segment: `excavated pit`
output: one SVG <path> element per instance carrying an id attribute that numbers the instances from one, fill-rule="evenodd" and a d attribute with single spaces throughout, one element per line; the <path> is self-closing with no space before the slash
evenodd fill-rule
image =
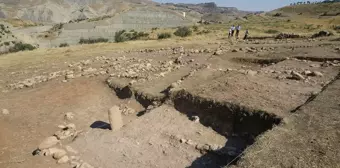
<path id="1" fill-rule="evenodd" d="M 171 111 L 171 112 L 184 114 L 188 120 L 194 121 L 195 119 L 199 118 L 199 123 L 207 128 L 213 129 L 217 134 L 226 138 L 227 140 L 223 147 L 218 149 L 208 148 L 204 150 L 196 147 L 203 155 L 192 161 L 191 167 L 220 167 L 235 164 L 242 154 L 244 150 L 255 142 L 256 137 L 268 130 L 272 129 L 276 125 L 280 124 L 281 120 L 282 119 L 273 114 L 270 114 L 260 110 L 252 109 L 240 105 L 227 102 L 221 102 L 193 95 L 185 90 L 174 91 L 172 92 L 165 88 L 159 95 L 155 95 L 140 91 L 135 89 L 129 85 L 109 84 L 112 89 L 116 92 L 117 96 L 124 99 L 129 98 L 137 100 L 142 106 L 146 108 L 143 114 L 137 116 L 142 116 L 147 112 L 152 111 L 147 115 L 151 115 L 156 112 L 149 109 L 150 104 L 154 109 L 161 108 L 165 103 L 168 106 L 172 106 L 175 110 Z"/>

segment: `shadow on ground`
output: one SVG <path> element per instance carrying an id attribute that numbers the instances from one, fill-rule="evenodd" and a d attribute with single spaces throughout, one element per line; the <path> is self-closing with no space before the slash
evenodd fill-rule
<path id="1" fill-rule="evenodd" d="M 107 129 L 111 130 L 111 127 L 109 123 L 102 121 L 96 121 L 90 125 L 91 128 L 96 129 L 105 129 L 103 130 Z"/>
<path id="2" fill-rule="evenodd" d="M 227 166 L 236 164 L 242 153 L 247 146 L 244 137 L 236 136 L 231 136 L 233 137 L 228 137 L 228 140 L 223 148 L 206 153 L 192 162 L 192 164 L 188 167 L 186 168 L 219 168 Z"/>

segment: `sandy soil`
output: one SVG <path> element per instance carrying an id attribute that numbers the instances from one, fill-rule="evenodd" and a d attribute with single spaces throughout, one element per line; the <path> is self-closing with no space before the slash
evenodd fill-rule
<path id="1" fill-rule="evenodd" d="M 202 42 L 198 45 L 185 42 L 179 44 L 184 46 L 183 50 L 173 43 L 157 44 L 150 42 L 121 49 L 124 44 L 115 45 L 111 44 L 88 45 L 59 49 L 41 50 L 4 55 L 0 59 L 1 85 L 0 104 L 1 111 L 0 118 L 0 167 L 70 167 L 70 164 L 56 164 L 52 157 L 32 156 L 31 153 L 45 137 L 51 136 L 59 129 L 57 125 L 64 124 L 64 114 L 68 112 L 74 113 L 75 118 L 72 122 L 76 125 L 77 130 L 82 131 L 75 141 L 62 141 L 63 147 L 72 146 L 79 154 L 68 153 L 69 156 L 79 156 L 76 162 L 85 162 L 95 167 L 109 167 L 114 164 L 120 167 L 215 167 L 228 166 L 231 162 L 230 158 L 253 142 L 246 142 L 246 137 L 252 137 L 252 141 L 258 136 L 259 130 L 254 134 L 247 124 L 267 123 L 274 116 L 282 119 L 282 124 L 267 132 L 263 132 L 273 125 L 260 130 L 259 140 L 252 146 L 246 149 L 244 155 L 236 166 L 251 167 L 260 167 L 267 164 L 268 156 L 272 156 L 270 164 L 280 162 L 277 158 L 283 157 L 288 159 L 281 162 L 283 167 L 290 165 L 301 167 L 328 167 L 339 154 L 337 150 L 337 120 L 336 114 L 337 106 L 332 104 L 337 98 L 337 81 L 324 90 L 324 86 L 334 79 L 339 72 L 339 52 L 335 51 L 336 43 L 319 47 L 320 42 L 310 43 L 307 48 L 304 41 L 295 40 L 295 43 L 266 44 L 266 48 L 262 48 L 259 44 L 248 44 L 241 42 L 231 46 L 226 41 L 210 42 Z M 123 114 L 124 127 L 117 132 L 97 128 L 102 123 L 106 129 L 108 119 L 106 111 L 114 105 L 124 105 L 132 109 L 132 113 Z M 307 143 L 303 145 L 298 144 L 322 135 L 330 141 L 320 141 L 320 147 L 329 152 L 322 152 L 322 156 L 317 155 L 316 147 Z M 220 153 L 220 149 L 208 146 L 222 146 L 224 150 L 234 135 L 237 143 L 241 143 L 243 147 L 238 148 L 233 144 L 233 150 L 227 149 L 228 157 Z M 133 91 L 132 96 L 119 99 L 114 87 L 123 88 Z M 181 97 L 172 98 L 173 90 L 182 90 L 198 99 L 191 100 Z M 299 164 L 300 160 L 291 158 L 301 156 L 299 152 L 292 153 L 284 152 L 291 149 L 305 151 L 303 158 L 305 164 Z M 181 99 L 189 101 L 184 111 L 171 101 Z M 314 119 L 309 122 L 299 122 L 313 116 L 320 116 L 326 120 Z M 291 71 L 295 71 L 301 75 L 301 79 L 292 79 Z M 227 109 L 226 104 L 235 109 L 242 109 L 232 113 L 220 109 Z M 301 54 L 317 58 L 312 61 L 300 58 Z M 161 96 L 164 101 L 154 102 L 153 97 Z M 228 128 L 228 134 L 218 131 L 220 127 Z M 199 115 L 199 121 L 195 122 L 191 114 Z M 191 101 L 200 102 L 197 107 L 193 107 Z M 328 136 L 323 134 L 328 128 L 332 130 Z M 318 96 L 310 103 L 304 104 L 314 96 Z M 197 147 L 187 140 L 203 145 Z M 291 111 L 302 105 L 292 116 Z M 222 54 L 213 54 L 217 50 L 222 50 Z M 277 151 L 275 144 L 282 144 Z M 311 75 L 317 71 L 323 75 Z M 287 139 L 292 139 L 292 143 L 285 143 Z M 54 72 L 58 72 L 58 76 L 53 76 Z M 264 153 L 258 152 L 266 148 Z M 328 143 L 325 147 L 321 143 Z M 310 128 L 315 128 L 315 133 Z M 319 110 L 323 108 L 330 110 Z"/>

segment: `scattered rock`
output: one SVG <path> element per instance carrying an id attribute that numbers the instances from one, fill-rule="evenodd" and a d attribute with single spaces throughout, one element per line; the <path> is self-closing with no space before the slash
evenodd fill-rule
<path id="1" fill-rule="evenodd" d="M 203 154 L 209 151 L 210 149 L 210 145 L 206 144 L 199 144 L 197 145 L 196 146 L 197 151 L 198 150 Z"/>
<path id="2" fill-rule="evenodd" d="M 58 141 L 57 137 L 53 136 L 49 136 L 51 137 L 48 137 L 41 142 L 38 147 L 38 149 L 39 149 L 41 150 L 50 148 L 54 146 L 58 143 L 59 143 L 59 139 Z"/>
<path id="3" fill-rule="evenodd" d="M 322 77 L 323 75 L 321 72 L 317 71 L 313 71 L 311 75 L 313 76 Z"/>
<path id="4" fill-rule="evenodd" d="M 311 64 L 310 67 L 316 67 L 314 68 L 322 67 L 318 64 Z"/>
<path id="5" fill-rule="evenodd" d="M 71 112 L 69 112 L 64 115 L 64 119 L 70 121 L 74 119 L 74 114 Z"/>
<path id="6" fill-rule="evenodd" d="M 69 74 L 65 76 L 66 81 L 67 80 L 70 79 L 74 79 L 75 78 L 74 74 Z"/>
<path id="7" fill-rule="evenodd" d="M 200 119 L 198 116 L 192 116 L 191 119 L 191 121 L 194 121 L 195 123 L 199 123 Z"/>
<path id="8" fill-rule="evenodd" d="M 186 144 L 193 146 L 194 146 L 198 145 L 193 141 L 189 139 L 189 140 L 186 141 Z"/>
<path id="9" fill-rule="evenodd" d="M 257 71 L 249 70 L 245 72 L 247 73 L 246 74 L 251 76 L 255 76 L 257 73 Z"/>
<path id="10" fill-rule="evenodd" d="M 137 112 L 135 110 L 125 105 L 124 105 L 120 107 L 120 111 L 121 110 L 123 115 L 129 115 L 134 114 Z"/>
<path id="11" fill-rule="evenodd" d="M 218 50 L 214 52 L 214 55 L 220 55 L 224 52 L 222 50 Z"/>
<path id="12" fill-rule="evenodd" d="M 56 136 L 59 140 L 63 140 L 68 138 L 74 135 L 75 130 L 65 128 L 67 129 L 65 130 L 63 130 L 55 132 L 54 136 Z"/>
<path id="13" fill-rule="evenodd" d="M 186 143 L 187 141 L 187 140 L 182 138 L 181 140 L 180 138 L 180 143 Z"/>
<path id="14" fill-rule="evenodd" d="M 49 148 L 48 151 L 49 149 L 49 154 L 53 156 L 52 157 L 56 160 L 58 160 L 67 154 L 65 150 L 56 148 Z"/>
<path id="15" fill-rule="evenodd" d="M 312 72 L 308 70 L 307 70 L 302 73 L 307 76 L 308 76 L 312 74 Z"/>
<path id="16" fill-rule="evenodd" d="M 323 30 L 319 32 L 312 35 L 312 38 L 322 37 L 329 36 L 333 35 L 333 33 L 326 31 Z"/>
<path id="17" fill-rule="evenodd" d="M 232 52 L 238 52 L 238 50 L 237 49 L 233 49 Z"/>
<path id="18" fill-rule="evenodd" d="M 129 83 L 129 85 L 132 85 L 138 81 L 134 80 L 131 80 Z"/>
<path id="19" fill-rule="evenodd" d="M 68 152 L 76 154 L 78 154 L 78 151 L 74 150 L 71 146 L 65 146 L 65 148 Z M 71 157 L 71 159 L 72 159 L 72 158 Z"/>
<path id="20" fill-rule="evenodd" d="M 114 106 L 110 109 L 109 109 L 108 113 L 109 121 L 111 126 L 111 130 L 114 131 L 116 131 L 120 129 L 123 125 L 123 119 L 122 121 L 121 111 L 119 107 L 118 106 Z"/>
<path id="21" fill-rule="evenodd" d="M 4 115 L 8 115 L 10 113 L 9 110 L 5 109 L 2 109 L 2 114 Z"/>
<path id="22" fill-rule="evenodd" d="M 64 164 L 68 162 L 69 162 L 69 157 L 68 156 L 64 156 L 60 158 L 57 162 L 59 164 Z"/>
<path id="23" fill-rule="evenodd" d="M 85 162 L 81 164 L 79 168 L 95 168 L 89 164 Z"/>
<path id="24" fill-rule="evenodd" d="M 85 66 L 90 65 L 91 64 L 91 60 L 85 60 L 80 62 Z"/>
<path id="25" fill-rule="evenodd" d="M 299 73 L 295 71 L 293 71 L 291 72 L 292 78 L 292 79 L 299 80 L 303 80 L 306 78 L 304 76 Z"/>

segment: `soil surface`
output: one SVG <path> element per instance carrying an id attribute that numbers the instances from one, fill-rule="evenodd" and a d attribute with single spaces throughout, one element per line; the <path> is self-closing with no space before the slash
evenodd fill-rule
<path id="1" fill-rule="evenodd" d="M 40 49 L 35 51 L 4 55 L 0 59 L 0 111 L 0 167 L 10 168 L 19 167 L 71 167 L 75 165 L 86 167 L 145 167 L 276 167 L 338 167 L 339 149 L 339 81 L 340 53 L 335 48 L 339 47 L 339 43 L 324 41 L 306 43 L 302 39 L 293 42 L 261 40 L 260 44 L 240 41 L 233 45 L 221 40 L 217 42 L 203 42 L 199 45 L 186 44 L 180 45 L 159 44 L 155 47 L 136 46 L 132 49 L 115 48 L 114 44 L 77 46 L 61 49 Z M 59 164 L 50 156 L 32 156 L 32 153 L 45 138 L 51 136 L 59 130 L 58 125 L 65 125 L 75 123 L 77 134 L 62 140 L 55 147 L 65 149 L 70 160 L 67 164 Z M 124 126 L 118 132 L 111 132 L 108 120 L 108 110 L 115 105 L 119 106 L 123 117 Z M 66 113 L 72 113 L 73 118 L 65 119 Z M 63 127 L 64 131 L 70 128 Z"/>

